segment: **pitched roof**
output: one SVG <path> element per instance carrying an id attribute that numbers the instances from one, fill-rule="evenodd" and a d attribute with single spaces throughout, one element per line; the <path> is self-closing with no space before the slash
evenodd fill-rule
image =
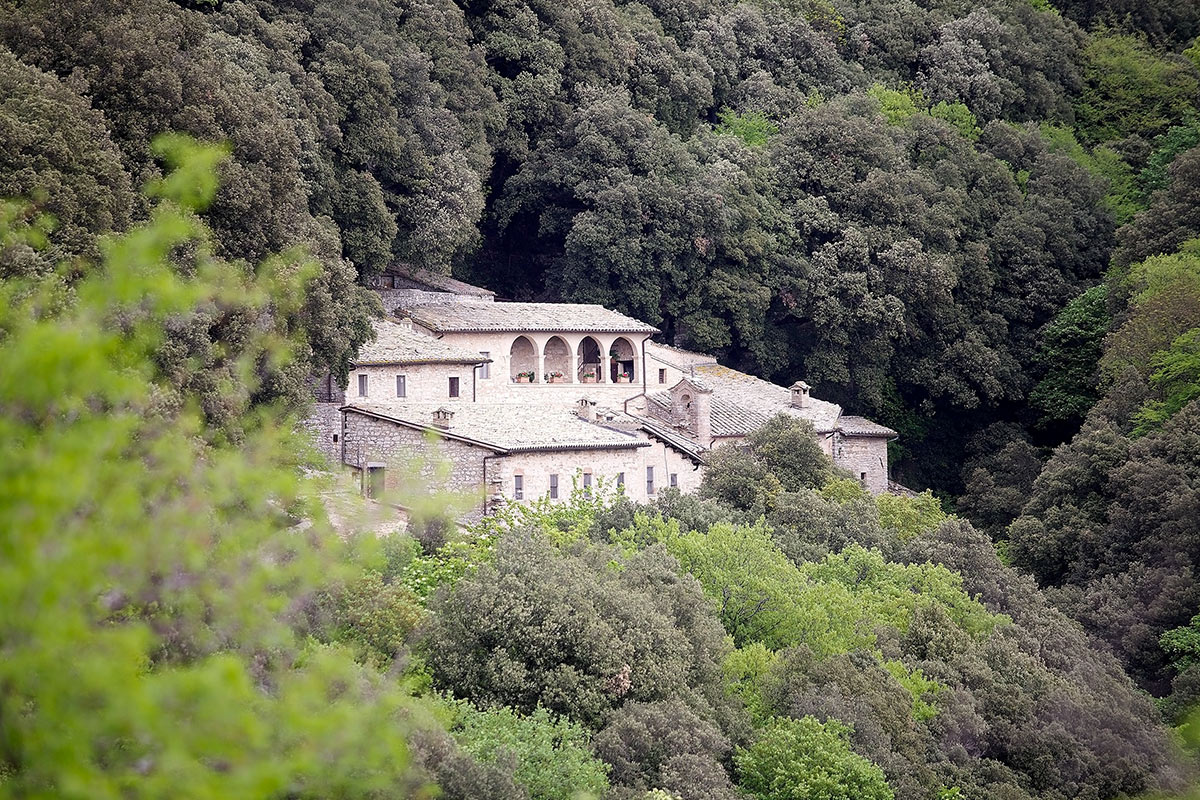
<path id="1" fill-rule="evenodd" d="M 756 377 L 718 364 L 695 366 L 695 374 L 713 389 L 712 414 L 714 436 L 745 435 L 779 412 L 810 421 L 818 433 L 833 432 L 841 413 L 841 407 L 837 404 L 810 397 L 806 408 L 797 408 L 791 405 L 791 392 L 787 389 Z"/>
<path id="2" fill-rule="evenodd" d="M 491 361 L 477 352 L 468 350 L 415 331 L 408 325 L 386 318 L 372 321 L 376 338 L 362 346 L 353 364 L 357 367 L 376 365 L 411 364 L 479 364 Z"/>
<path id="3" fill-rule="evenodd" d="M 388 267 L 385 272 L 399 277 L 412 284 L 417 288 L 423 288 L 466 296 L 479 297 L 494 297 L 495 293 L 491 290 L 466 283 L 449 276 L 436 273 L 407 264 L 397 263 Z"/>
<path id="4" fill-rule="evenodd" d="M 598 450 L 646 447 L 650 444 L 635 434 L 582 420 L 567 408 L 510 404 L 488 404 L 456 403 L 449 407 L 454 413 L 448 429 L 433 426 L 433 412 L 446 404 L 440 403 L 356 404 L 343 406 L 344 411 L 355 411 L 488 448 L 502 453 L 565 450 Z"/>
<path id="5" fill-rule="evenodd" d="M 703 448 L 680 433 L 672 430 L 660 423 L 647 421 L 639 418 L 640 428 L 648 434 L 680 452 L 695 462 L 701 464 L 705 463 Z"/>
<path id="6" fill-rule="evenodd" d="M 440 333 L 483 332 L 592 332 L 653 334 L 659 332 L 653 326 L 598 305 L 588 304 L 497 302 L 490 303 L 415 304 L 400 307 L 418 324 Z"/>
<path id="7" fill-rule="evenodd" d="M 838 428 L 844 435 L 853 436 L 884 437 L 898 438 L 897 432 L 889 428 L 859 416 L 842 416 L 838 422 Z"/>
<path id="8" fill-rule="evenodd" d="M 690 351 L 660 342 L 654 341 L 647 341 L 646 350 L 648 356 L 666 364 L 685 370 L 691 366 L 703 364 L 717 364 L 717 359 L 712 355 Z"/>

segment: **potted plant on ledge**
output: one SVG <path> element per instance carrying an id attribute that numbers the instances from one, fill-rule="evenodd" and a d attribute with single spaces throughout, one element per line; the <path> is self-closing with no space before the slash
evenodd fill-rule
<path id="1" fill-rule="evenodd" d="M 628 372 L 622 372 L 617 378 L 617 383 L 631 383 L 631 374 Z"/>
<path id="2" fill-rule="evenodd" d="M 581 375 L 581 383 L 598 383 L 598 370 L 595 365 L 591 365 L 585 367 Z"/>
<path id="3" fill-rule="evenodd" d="M 535 373 L 534 371 L 525 371 L 521 372 L 518 372 L 515 378 L 515 383 L 531 383 L 534 381 Z"/>
<path id="4" fill-rule="evenodd" d="M 563 372 L 555 370 L 548 373 L 546 377 L 549 383 L 564 383 L 564 376 Z"/>

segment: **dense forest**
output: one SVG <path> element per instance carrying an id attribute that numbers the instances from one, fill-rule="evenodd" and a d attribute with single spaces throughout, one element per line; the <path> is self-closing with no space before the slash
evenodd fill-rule
<path id="1" fill-rule="evenodd" d="M 1178 0 L 710 0 L 296 1 L 290 0 L 0 0 L 0 516 L 0 797 L 403 797 L 657 800 L 1180 797 L 1196 784 L 1200 693 L 1200 4 Z M 896 427 L 895 478 L 924 494 L 871 498 L 828 468 L 803 429 L 776 420 L 746 449 L 716 454 L 698 498 L 670 492 L 642 508 L 605 489 L 493 519 L 464 537 L 432 506 L 405 537 L 338 536 L 315 497 L 328 490 L 289 425 L 304 409 L 313 372 L 344 374 L 380 306 L 365 282 L 396 260 L 456 275 L 512 298 L 600 302 L 659 326 L 666 340 L 782 383 L 804 377 L 819 395 Z"/>

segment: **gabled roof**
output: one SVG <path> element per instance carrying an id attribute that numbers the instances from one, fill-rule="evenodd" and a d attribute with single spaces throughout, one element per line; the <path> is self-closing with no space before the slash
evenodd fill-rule
<path id="1" fill-rule="evenodd" d="M 838 422 L 838 429 L 843 435 L 852 436 L 881 437 L 898 438 L 898 433 L 894 430 L 860 416 L 842 416 Z"/>
<path id="2" fill-rule="evenodd" d="M 446 292 L 462 296 L 486 298 L 494 297 L 495 293 L 488 289 L 472 285 L 456 279 L 447 275 L 443 275 L 410 265 L 398 263 L 389 266 L 384 272 L 402 279 L 407 283 L 412 284 L 411 288 L 415 288 Z"/>
<path id="3" fill-rule="evenodd" d="M 634 434 L 585 421 L 566 408 L 512 404 L 492 404 L 457 403 L 450 406 L 453 416 L 448 429 L 433 425 L 434 412 L 446 404 L 440 403 L 355 404 L 341 407 L 343 411 L 362 413 L 399 424 L 483 447 L 502 454 L 506 453 L 569 450 L 602 450 L 646 447 L 650 444 Z"/>
<path id="4" fill-rule="evenodd" d="M 648 356 L 662 363 L 687 371 L 689 367 L 704 364 L 717 364 L 717 360 L 714 356 L 687 350 L 656 341 L 648 341 L 646 345 L 646 351 Z"/>
<path id="5" fill-rule="evenodd" d="M 598 305 L 588 304 L 497 302 L 490 303 L 435 303 L 400 306 L 415 322 L 437 333 L 494 332 L 592 332 L 652 334 L 659 332 L 653 326 Z"/>
<path id="6" fill-rule="evenodd" d="M 837 404 L 810 397 L 806 408 L 797 408 L 791 405 L 791 392 L 787 389 L 756 377 L 724 366 L 714 364 L 695 366 L 695 374 L 714 390 L 712 406 L 713 436 L 745 435 L 778 413 L 783 413 L 810 421 L 817 433 L 829 433 L 835 429 L 842 410 Z M 722 418 L 721 428 L 730 433 L 718 433 L 718 415 Z"/>
<path id="7" fill-rule="evenodd" d="M 698 465 L 706 463 L 703 455 L 704 451 L 697 443 L 692 441 L 682 434 L 668 428 L 664 425 L 656 422 L 649 422 L 641 418 L 639 428 L 658 440 L 682 453 Z"/>
<path id="8" fill-rule="evenodd" d="M 357 357 L 353 363 L 355 367 L 386 365 L 429 364 L 482 364 L 491 360 L 480 354 L 415 331 L 409 325 L 387 318 L 372 321 L 376 337 L 361 347 Z"/>

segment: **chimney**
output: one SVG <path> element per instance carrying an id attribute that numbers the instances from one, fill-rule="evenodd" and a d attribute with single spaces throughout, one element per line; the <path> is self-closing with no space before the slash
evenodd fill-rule
<path id="1" fill-rule="evenodd" d="M 711 404 L 713 390 L 696 378 L 684 378 L 671 389 L 673 419 L 691 434 L 702 448 L 712 447 Z"/>
<path id="2" fill-rule="evenodd" d="M 594 423 L 596 420 L 596 401 L 588 397 L 581 397 L 577 404 L 577 409 L 576 413 L 578 417 L 588 422 Z"/>
<path id="3" fill-rule="evenodd" d="M 809 407 L 810 403 L 810 399 L 809 395 L 811 386 L 802 380 L 800 380 L 791 385 L 790 389 L 791 395 L 791 406 L 800 409 L 805 409 Z"/>
<path id="4" fill-rule="evenodd" d="M 453 411 L 443 406 L 433 412 L 433 422 L 434 426 L 444 429 L 449 429 L 454 415 Z"/>

